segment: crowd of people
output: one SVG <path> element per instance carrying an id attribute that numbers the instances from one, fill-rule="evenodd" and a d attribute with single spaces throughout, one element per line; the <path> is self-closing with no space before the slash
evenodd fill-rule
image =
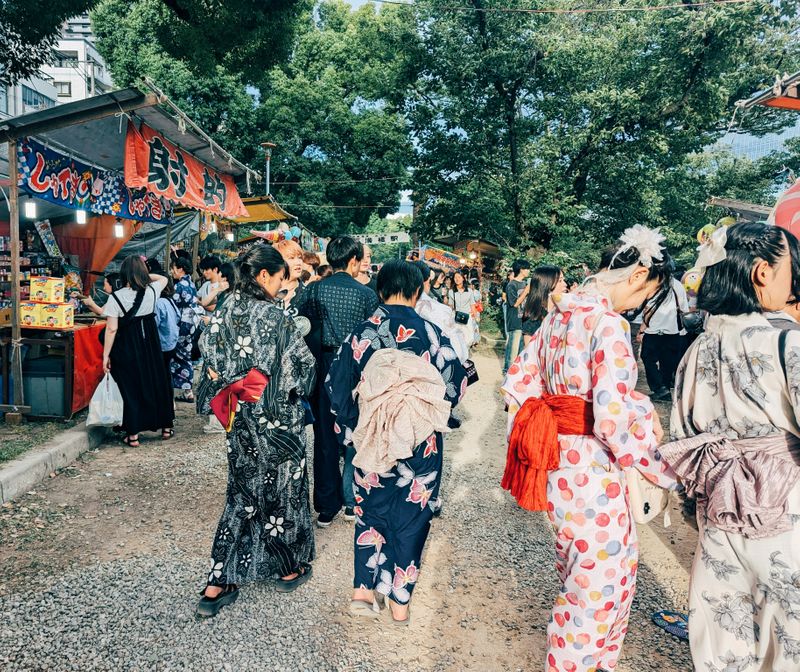
<path id="1" fill-rule="evenodd" d="M 196 610 L 200 616 L 213 616 L 238 598 L 240 584 L 272 578 L 281 592 L 292 592 L 311 577 L 315 545 L 310 499 L 316 512 L 316 527 L 327 528 L 339 514 L 355 524 L 354 592 L 350 608 L 355 615 L 376 616 L 387 597 L 394 623 L 410 623 L 408 604 L 420 569 L 422 551 L 433 515 L 438 511 L 444 433 L 459 423 L 451 411 L 465 391 L 469 348 L 475 344 L 480 293 L 468 286 L 465 272 L 447 279 L 422 262 L 391 260 L 377 272 L 369 248 L 349 237 L 338 237 L 326 247 L 326 264 L 291 240 L 256 245 L 228 264 L 213 256 L 202 258 L 197 269 L 204 282 L 196 287 L 190 258 L 179 249 L 172 253 L 168 278 L 156 260 L 132 256 L 124 261 L 120 274 L 106 277 L 108 300 L 102 308 L 87 298 L 89 308 L 108 317 L 105 365 L 118 380 L 126 409 L 122 428 L 127 445 L 138 446 L 139 431 L 159 430 L 165 440 L 173 437 L 174 402 L 196 402 L 198 413 L 210 417 L 206 431 L 225 433 L 229 466 L 226 502 L 212 545 L 211 567 Z M 306 428 L 313 426 L 314 480 L 310 493 L 306 456 Z M 389 381 L 386 367 L 402 373 Z M 444 281 L 452 282 L 452 291 L 441 291 Z"/>
<path id="2" fill-rule="evenodd" d="M 696 670 L 796 670 L 800 659 L 800 533 L 800 343 L 800 245 L 791 233 L 765 224 L 735 224 L 703 245 L 695 268 L 704 276 L 691 306 L 660 232 L 640 226 L 630 228 L 602 257 L 599 269 L 569 291 L 562 269 L 515 261 L 502 294 L 506 340 L 503 392 L 508 412 L 507 462 L 501 483 L 525 510 L 546 512 L 554 530 L 556 567 L 561 583 L 547 628 L 546 672 L 613 671 L 621 653 L 638 576 L 637 503 L 631 495 L 640 482 L 677 493 L 701 533 L 691 575 L 688 631 Z M 199 266 L 207 283 L 195 290 L 190 260 L 178 254 L 171 259 L 170 277 L 136 256 L 126 260 L 118 276 L 109 276 L 104 364 L 118 379 L 125 404 L 123 430 L 127 444 L 136 445 L 140 431 L 160 431 L 164 440 L 173 437 L 174 400 L 196 400 L 198 413 L 214 417 L 226 439 L 229 467 L 226 503 L 213 541 L 211 567 L 196 611 L 211 617 L 237 599 L 242 583 L 273 578 L 280 592 L 291 592 L 311 578 L 315 550 L 312 505 L 318 528 L 326 528 L 340 515 L 354 523 L 354 573 L 350 612 L 374 619 L 388 603 L 391 623 L 406 626 L 432 518 L 441 507 L 440 487 L 445 433 L 458 422 L 452 413 L 471 381 L 469 354 L 477 339 L 482 301 L 467 272 L 449 276 L 418 261 L 391 260 L 376 273 L 367 247 L 345 235 L 328 243 L 326 267 L 292 241 L 255 245 L 230 265 L 208 257 Z M 672 401 L 671 436 L 666 437 L 651 399 L 638 391 L 637 343 L 653 401 Z M 313 426 L 313 491 L 306 471 L 307 426 Z M 191 363 L 200 357 L 203 365 L 196 383 Z"/>

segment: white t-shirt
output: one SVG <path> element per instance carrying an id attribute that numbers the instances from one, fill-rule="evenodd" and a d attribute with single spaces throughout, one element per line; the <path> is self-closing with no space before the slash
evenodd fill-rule
<path id="1" fill-rule="evenodd" d="M 211 291 L 219 286 L 219 283 L 213 282 L 206 280 L 202 284 L 197 293 L 198 300 L 201 301 L 209 295 Z"/>
<path id="2" fill-rule="evenodd" d="M 127 312 L 133 307 L 137 292 L 127 286 L 114 292 L 114 296 L 110 296 L 103 308 L 103 315 L 109 317 L 122 317 L 123 313 L 118 303 L 114 298 L 115 295 Z M 167 283 L 166 277 L 162 280 L 151 282 L 149 286 L 145 291 L 144 297 L 142 303 L 135 316 L 143 316 L 148 315 L 154 312 L 156 301 Z"/>
<path id="3" fill-rule="evenodd" d="M 678 331 L 678 320 L 677 311 L 678 307 L 684 313 L 689 311 L 687 295 L 682 283 L 672 277 L 671 282 L 671 288 L 667 296 L 651 318 L 644 332 L 652 335 L 661 334 L 665 335 L 686 334 L 685 329 Z"/>

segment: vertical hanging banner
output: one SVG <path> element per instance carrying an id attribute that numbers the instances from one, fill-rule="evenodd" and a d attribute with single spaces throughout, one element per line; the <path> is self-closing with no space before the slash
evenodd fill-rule
<path id="1" fill-rule="evenodd" d="M 130 187 L 144 187 L 158 195 L 190 207 L 228 217 L 245 217 L 249 215 L 238 193 L 232 176 L 220 173 L 197 159 L 189 153 L 177 147 L 160 134 L 143 123 L 138 130 L 129 120 L 126 139 L 124 172 L 126 185 Z"/>

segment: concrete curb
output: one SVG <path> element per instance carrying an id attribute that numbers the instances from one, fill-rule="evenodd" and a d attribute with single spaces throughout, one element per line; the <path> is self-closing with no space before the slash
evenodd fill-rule
<path id="1" fill-rule="evenodd" d="M 14 499 L 25 493 L 53 472 L 70 464 L 84 452 L 94 449 L 104 441 L 109 428 L 101 427 L 86 428 L 85 422 L 57 435 L 40 449 L 29 452 L 0 468 L 0 504 Z"/>

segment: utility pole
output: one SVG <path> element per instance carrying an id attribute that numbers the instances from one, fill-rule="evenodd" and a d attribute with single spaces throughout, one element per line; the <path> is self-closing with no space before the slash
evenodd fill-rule
<path id="1" fill-rule="evenodd" d="M 264 148 L 265 154 L 265 173 L 266 191 L 266 195 L 269 196 L 270 194 L 270 186 L 271 182 L 270 175 L 270 165 L 272 149 L 277 146 L 273 143 L 265 142 L 260 144 Z"/>

